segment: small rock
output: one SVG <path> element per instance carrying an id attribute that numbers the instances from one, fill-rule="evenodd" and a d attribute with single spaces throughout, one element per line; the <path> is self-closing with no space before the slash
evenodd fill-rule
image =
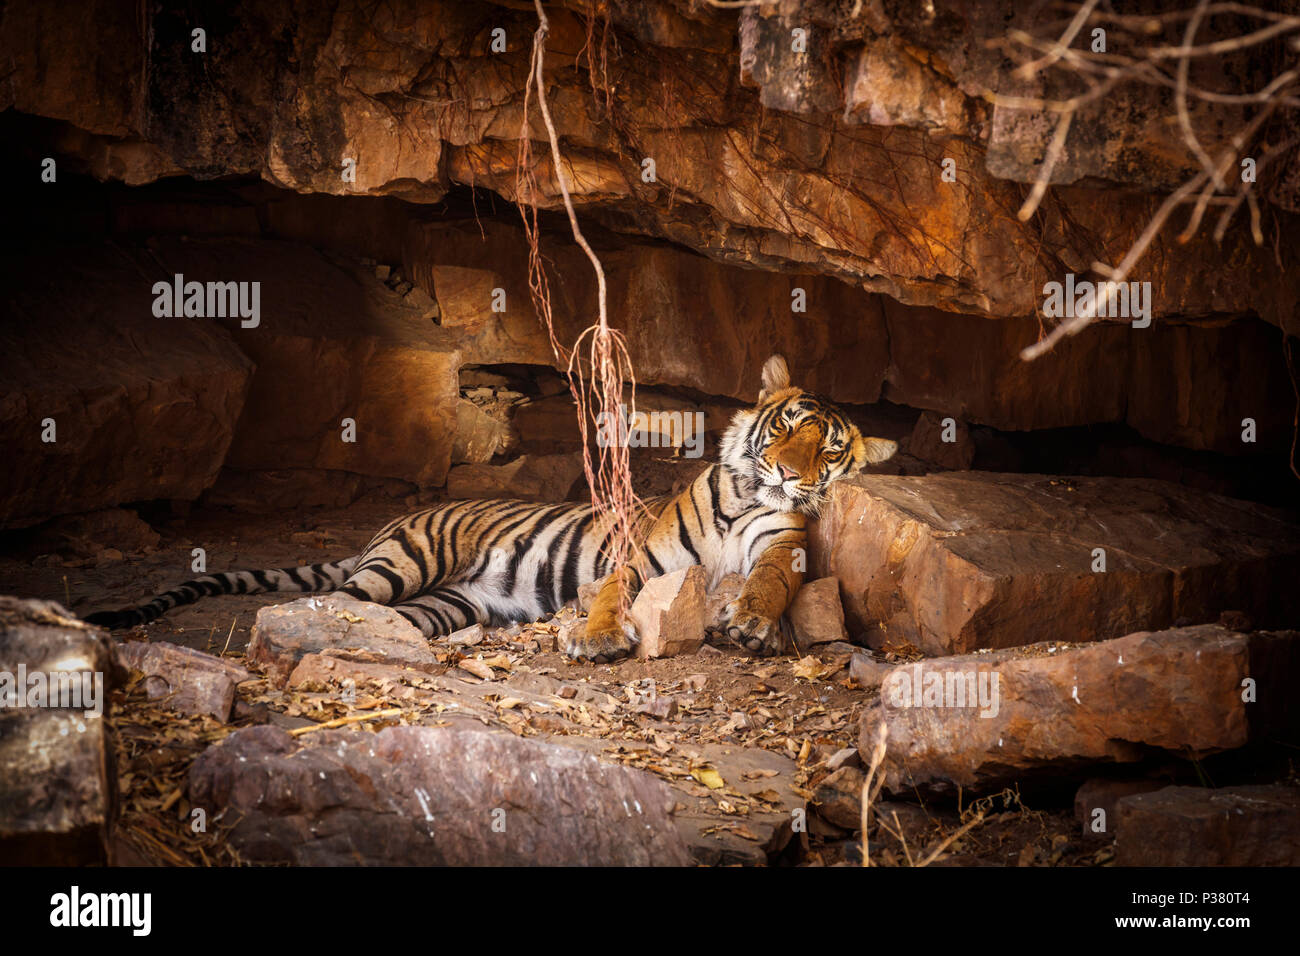
<path id="1" fill-rule="evenodd" d="M 644 584 L 633 603 L 629 613 L 640 638 L 637 648 L 637 657 L 654 658 L 697 652 L 704 643 L 704 627 L 705 571 L 700 565 L 692 566 L 651 579 Z"/>
<path id="2" fill-rule="evenodd" d="M 374 267 L 374 273 L 376 278 L 382 281 L 386 281 L 389 277 L 391 273 L 391 266 L 384 264 L 379 264 Z"/>
<path id="3" fill-rule="evenodd" d="M 787 612 L 788 617 L 793 628 L 795 642 L 800 654 L 805 655 L 816 645 L 847 641 L 847 637 L 837 578 L 828 577 L 806 583 L 801 587 Z"/>
<path id="4" fill-rule="evenodd" d="M 164 699 L 170 709 L 187 714 L 207 714 L 222 722 L 229 720 L 235 696 L 236 684 L 251 679 L 253 675 L 238 665 L 199 651 L 165 642 L 133 642 L 114 646 L 114 656 L 121 666 L 142 672 L 145 676 L 143 685 L 150 700 Z"/>
<path id="5" fill-rule="evenodd" d="M 484 629 L 481 624 L 477 623 L 468 627 L 453 632 L 444 639 L 446 643 L 456 646 L 475 646 L 482 642 L 485 637 Z"/>
<path id="6" fill-rule="evenodd" d="M 837 751 L 828 758 L 826 762 L 827 768 L 833 771 L 845 766 L 860 766 L 859 752 L 857 748 L 853 747 L 847 747 Z"/>
<path id="7" fill-rule="evenodd" d="M 678 703 L 675 697 L 669 696 L 656 696 L 648 700 L 642 702 L 634 707 L 634 712 L 651 716 L 662 720 L 673 719 L 678 713 Z"/>
<path id="8" fill-rule="evenodd" d="M 894 666 L 876 660 L 868 653 L 854 653 L 850 661 L 850 679 L 861 688 L 868 691 L 879 688 L 885 679 L 892 670 Z"/>
<path id="9" fill-rule="evenodd" d="M 860 769 L 850 766 L 842 766 L 822 781 L 815 789 L 813 801 L 819 814 L 829 822 L 846 830 L 858 830 L 861 825 L 861 795 L 866 776 Z"/>

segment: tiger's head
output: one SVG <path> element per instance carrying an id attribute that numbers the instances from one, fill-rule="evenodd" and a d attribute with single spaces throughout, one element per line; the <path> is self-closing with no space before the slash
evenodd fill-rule
<path id="1" fill-rule="evenodd" d="M 772 355 L 762 369 L 762 387 L 756 407 L 737 412 L 721 442 L 721 463 L 742 481 L 754 484 L 756 497 L 763 504 L 780 511 L 799 511 L 811 516 L 818 515 L 833 481 L 860 470 L 865 464 L 885 461 L 898 450 L 896 441 L 864 436 L 835 405 L 823 398 L 791 385 L 787 363 L 781 355 Z"/>

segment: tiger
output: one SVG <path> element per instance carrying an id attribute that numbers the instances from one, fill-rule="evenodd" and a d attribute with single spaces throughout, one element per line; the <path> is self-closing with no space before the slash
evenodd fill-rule
<path id="1" fill-rule="evenodd" d="M 782 617 L 802 584 L 808 520 L 819 515 L 833 482 L 894 455 L 895 441 L 864 436 L 834 403 L 792 384 L 785 358 L 775 354 L 763 365 L 757 405 L 737 411 L 721 438 L 719 462 L 707 466 L 681 494 L 645 499 L 636 557 L 614 573 L 610 544 L 614 524 L 586 502 L 543 503 L 494 499 L 448 501 L 397 519 L 380 530 L 361 553 L 343 560 L 300 567 L 207 574 L 184 583 L 133 609 L 88 615 L 89 624 L 115 629 L 148 623 L 173 608 L 211 595 L 330 591 L 389 606 L 432 640 L 477 623 L 491 625 L 542 619 L 577 597 L 579 586 L 605 579 L 590 605 L 585 627 L 561 628 L 560 650 L 571 659 L 609 664 L 633 653 L 640 639 L 627 609 L 646 579 L 701 564 L 713 588 L 728 573 L 746 576 L 738 597 L 727 607 L 726 637 L 759 657 L 780 653 Z"/>

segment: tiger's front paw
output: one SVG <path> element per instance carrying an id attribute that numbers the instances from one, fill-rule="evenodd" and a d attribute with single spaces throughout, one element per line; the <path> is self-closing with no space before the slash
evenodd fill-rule
<path id="1" fill-rule="evenodd" d="M 781 630 L 779 621 L 744 610 L 738 610 L 731 618 L 727 628 L 728 637 L 749 650 L 761 656 L 771 656 L 780 653 Z"/>
<path id="2" fill-rule="evenodd" d="M 567 633 L 561 631 L 561 651 L 571 658 L 590 661 L 599 664 L 612 662 L 628 656 L 633 652 L 636 644 L 636 634 L 630 625 L 618 626 L 592 627 L 589 620 L 586 627 L 571 627 Z"/>

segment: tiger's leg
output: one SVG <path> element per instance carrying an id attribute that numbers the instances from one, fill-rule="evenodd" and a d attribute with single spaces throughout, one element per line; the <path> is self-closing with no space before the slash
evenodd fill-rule
<path id="1" fill-rule="evenodd" d="M 395 610 L 419 629 L 427 637 L 443 636 L 475 623 L 488 623 L 491 615 L 468 586 L 447 585 L 432 590 L 415 598 L 393 605 Z"/>
<path id="2" fill-rule="evenodd" d="M 608 663 L 632 654 L 637 638 L 630 622 L 621 621 L 619 614 L 619 586 L 620 580 L 630 589 L 629 600 L 634 597 L 641 584 L 641 576 L 633 567 L 625 567 L 616 574 L 611 574 L 592 602 L 585 628 L 570 628 L 559 650 L 571 657 L 591 660 L 595 663 Z"/>
<path id="3" fill-rule="evenodd" d="M 765 656 L 779 653 L 781 642 L 780 620 L 803 583 L 804 572 L 795 569 L 796 549 L 806 549 L 806 535 L 802 530 L 790 529 L 776 536 L 763 551 L 747 578 L 739 596 L 732 606 L 733 610 L 727 629 L 728 636 L 749 650 Z"/>

